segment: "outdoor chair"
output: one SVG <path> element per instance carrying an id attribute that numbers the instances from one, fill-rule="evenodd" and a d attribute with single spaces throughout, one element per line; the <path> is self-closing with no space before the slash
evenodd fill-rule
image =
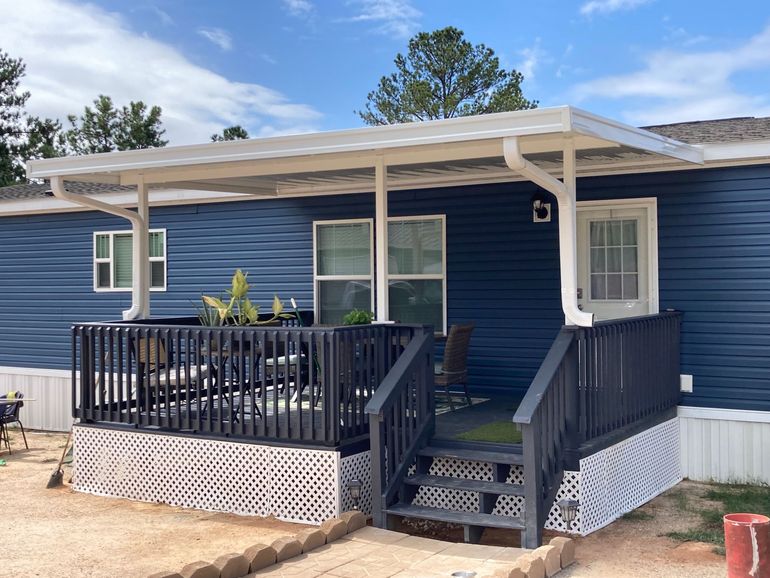
<path id="1" fill-rule="evenodd" d="M 188 366 L 183 363 L 177 367 L 170 362 L 165 340 L 160 338 L 143 336 L 135 339 L 132 344 L 136 352 L 137 366 L 136 388 L 137 392 L 137 402 L 139 407 L 143 406 L 147 377 L 149 380 L 151 389 L 157 386 L 160 390 L 158 402 L 168 401 L 164 397 L 167 386 L 169 390 L 169 395 L 173 396 L 177 391 L 185 393 L 185 401 L 189 392 L 200 380 L 205 379 L 209 372 L 209 365 L 201 365 L 199 372 L 197 365 L 193 363 Z M 195 358 L 191 355 L 191 361 Z"/>
<path id="2" fill-rule="evenodd" d="M 471 334 L 474 328 L 474 323 L 464 325 L 451 325 L 445 347 L 443 360 L 440 364 L 436 363 L 434 382 L 436 387 L 444 387 L 451 411 L 455 410 L 454 402 L 449 387 L 456 385 L 462 385 L 468 406 L 472 406 L 472 401 L 468 391 L 467 382 L 467 358 Z"/>
<path id="3" fill-rule="evenodd" d="M 26 448 L 29 449 L 23 425 L 19 417 L 19 412 L 23 404 L 22 398 L 25 396 L 20 392 L 11 392 L 1 397 L 0 399 L 7 400 L 11 399 L 16 400 L 12 403 L 6 403 L 0 404 L 0 440 L 4 441 L 9 453 L 11 453 L 10 439 L 8 429 L 9 424 L 18 423 L 21 430 L 24 442 Z"/>

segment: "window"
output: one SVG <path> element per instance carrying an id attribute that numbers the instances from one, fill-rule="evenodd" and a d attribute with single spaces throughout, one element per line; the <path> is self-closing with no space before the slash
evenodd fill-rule
<path id="1" fill-rule="evenodd" d="M 132 232 L 96 232 L 94 236 L 94 290 L 99 291 L 130 291 L 132 287 L 132 259 L 133 255 Z M 152 290 L 166 290 L 166 230 L 150 230 L 149 235 L 150 275 L 150 286 Z"/>
<path id="2" fill-rule="evenodd" d="M 433 325 L 436 332 L 446 333 L 445 225 L 444 216 L 392 217 L 388 224 L 388 263 L 389 315 L 391 319 L 406 323 L 420 323 Z"/>
<path id="3" fill-rule="evenodd" d="M 371 219 L 358 220 L 314 222 L 314 274 L 316 311 L 318 323 L 327 324 L 340 324 L 344 316 L 353 309 L 374 311 L 373 272 L 373 223 Z"/>
<path id="4" fill-rule="evenodd" d="M 639 299 L 638 242 L 638 219 L 611 219 L 589 222 L 590 239 L 590 252 L 591 300 L 635 300 Z"/>

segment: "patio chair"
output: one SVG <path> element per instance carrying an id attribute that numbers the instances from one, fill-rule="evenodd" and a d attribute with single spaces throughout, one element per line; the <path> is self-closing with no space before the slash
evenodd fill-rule
<path id="1" fill-rule="evenodd" d="M 157 385 L 160 389 L 158 403 L 165 402 L 165 388 L 169 387 L 169 395 L 173 396 L 177 391 L 188 393 L 201 379 L 205 379 L 209 372 L 209 365 L 201 365 L 200 372 L 196 365 L 192 364 L 188 367 L 183 363 L 178 367 L 173 364 L 173 355 L 170 361 L 164 339 L 144 336 L 135 339 L 132 346 L 136 352 L 137 366 L 137 373 L 136 384 L 138 405 L 140 408 L 144 401 L 145 379 L 149 376 L 151 388 Z"/>
<path id="2" fill-rule="evenodd" d="M 0 440 L 4 441 L 9 453 L 11 453 L 10 438 L 9 439 L 8 425 L 17 422 L 21 430 L 26 449 L 29 449 L 23 425 L 19 417 L 19 411 L 23 404 L 22 400 L 24 396 L 21 392 L 10 392 L 0 398 L 4 400 L 12 399 L 17 400 L 12 403 L 6 403 L 0 404 Z"/>
<path id="3" fill-rule="evenodd" d="M 475 326 L 473 323 L 464 325 L 451 325 L 445 347 L 443 360 L 440 364 L 436 363 L 434 382 L 437 388 L 444 387 L 451 411 L 455 410 L 454 402 L 449 387 L 456 385 L 462 385 L 468 406 L 472 406 L 472 401 L 468 391 L 467 382 L 467 358 L 471 334 Z"/>

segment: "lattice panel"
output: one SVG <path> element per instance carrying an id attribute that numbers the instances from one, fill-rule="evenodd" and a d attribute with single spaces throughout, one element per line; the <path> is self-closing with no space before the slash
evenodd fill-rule
<path id="1" fill-rule="evenodd" d="M 497 501 L 493 514 L 515 517 L 520 517 L 524 508 L 524 498 L 520 496 L 500 496 Z M 524 484 L 523 466 L 512 465 L 510 471 L 505 482 L 515 484 Z"/>
<path id="2" fill-rule="evenodd" d="M 208 510 L 260 516 L 273 515 L 284 520 L 317 523 L 337 514 L 339 506 L 339 453 L 332 451 L 269 447 L 262 445 L 83 427 L 75 427 L 74 432 L 75 459 L 74 489 L 94 494 Z"/>
<path id="3" fill-rule="evenodd" d="M 371 464 L 370 451 L 364 452 L 341 458 L 340 461 L 340 479 L 339 490 L 340 513 L 353 509 L 353 503 L 347 488 L 348 482 L 356 478 L 362 482 L 362 489 L 361 498 L 359 502 L 359 509 L 366 514 L 370 515 L 372 511 L 372 491 Z"/>
<path id="4" fill-rule="evenodd" d="M 280 519 L 294 522 L 319 523 L 326 519 L 336 516 L 339 507 L 338 494 L 339 453 L 333 451 L 280 448 L 271 447 L 270 472 L 271 487 L 270 498 L 270 512 Z"/>
<path id="5" fill-rule="evenodd" d="M 581 509 L 582 518 L 581 533 L 585 535 L 608 524 L 624 514 L 640 506 L 681 481 L 680 448 L 678 417 L 638 434 L 604 450 L 581 460 Z"/>
<path id="6" fill-rule="evenodd" d="M 420 505 L 431 507 L 449 509 L 457 511 L 478 512 L 479 506 L 478 493 L 465 491 L 423 486 L 419 488 L 414 503 Z M 435 458 L 428 473 L 432 475 L 491 481 L 493 477 L 491 464 L 447 458 Z"/>

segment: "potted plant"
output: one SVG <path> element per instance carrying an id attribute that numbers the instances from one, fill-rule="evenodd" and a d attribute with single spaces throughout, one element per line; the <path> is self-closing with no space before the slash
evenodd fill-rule
<path id="1" fill-rule="evenodd" d="M 343 317 L 343 325 L 349 326 L 352 325 L 366 325 L 371 324 L 374 319 L 374 313 L 370 311 L 358 309 L 354 309 Z"/>

